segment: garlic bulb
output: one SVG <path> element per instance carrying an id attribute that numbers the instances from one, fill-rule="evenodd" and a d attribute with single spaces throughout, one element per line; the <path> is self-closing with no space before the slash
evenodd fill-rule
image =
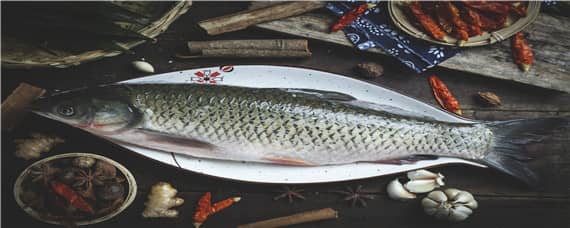
<path id="1" fill-rule="evenodd" d="M 407 190 L 413 193 L 426 193 L 431 191 L 437 188 L 445 185 L 443 181 L 444 176 L 439 173 L 433 173 L 429 171 L 421 169 L 423 170 L 419 170 L 408 172 L 407 175 L 410 180 L 404 186 Z"/>
<path id="2" fill-rule="evenodd" d="M 398 200 L 402 200 L 402 201 L 416 198 L 416 195 L 406 190 L 400 181 L 396 178 L 388 184 L 387 189 L 388 196 L 393 199 Z"/>
<path id="3" fill-rule="evenodd" d="M 478 204 L 473 195 L 468 192 L 452 188 L 441 191 L 431 191 L 422 201 L 422 206 L 424 207 L 424 211 L 429 215 L 435 216 L 437 218 L 452 221 L 461 221 L 468 218 L 478 206 Z"/>

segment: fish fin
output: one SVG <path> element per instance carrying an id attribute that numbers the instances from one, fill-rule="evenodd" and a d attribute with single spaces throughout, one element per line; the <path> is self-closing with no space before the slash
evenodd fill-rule
<path id="1" fill-rule="evenodd" d="M 262 157 L 262 160 L 271 161 L 269 162 L 279 164 L 283 165 L 298 166 L 314 166 L 316 165 L 312 163 L 304 160 L 292 158 L 288 157 L 280 156 L 267 155 L 267 156 Z"/>
<path id="2" fill-rule="evenodd" d="M 318 90 L 308 89 L 281 89 L 284 91 L 288 93 L 290 93 L 297 96 L 310 97 L 329 100 L 334 101 L 346 101 L 357 100 L 354 97 L 347 94 L 337 92 L 329 91 Z"/>
<path id="3" fill-rule="evenodd" d="M 419 118 L 424 119 L 428 119 L 435 120 L 435 118 L 419 113 L 393 106 L 381 104 L 358 100 L 354 100 L 350 101 L 342 102 L 344 103 L 353 106 L 367 109 L 371 109 L 377 111 L 394 114 L 401 116 L 406 116 Z"/>
<path id="4" fill-rule="evenodd" d="M 525 162 L 530 159 L 524 146 L 528 144 L 541 141 L 547 137 L 554 134 L 556 130 L 566 130 L 570 129 L 570 118 L 566 117 L 562 118 L 550 118 L 526 119 L 483 123 L 490 128 L 494 135 L 494 141 L 490 150 L 482 160 L 481 162 L 500 171 L 512 176 L 524 182 L 533 188 L 539 185 L 539 178 L 528 166 Z"/>
<path id="5" fill-rule="evenodd" d="M 424 160 L 434 160 L 438 158 L 438 156 L 432 155 L 413 155 L 411 156 L 410 156 L 398 159 L 393 159 L 383 160 L 373 161 L 373 163 L 390 164 L 399 165 L 410 164 L 414 164 L 419 161 Z"/>
<path id="6" fill-rule="evenodd" d="M 200 140 L 170 135 L 160 132 L 147 129 L 139 128 L 134 129 L 135 133 L 140 133 L 145 135 L 145 139 L 150 143 L 159 144 L 171 144 L 183 147 L 188 147 L 204 149 L 214 149 L 217 147 L 214 145 Z"/>

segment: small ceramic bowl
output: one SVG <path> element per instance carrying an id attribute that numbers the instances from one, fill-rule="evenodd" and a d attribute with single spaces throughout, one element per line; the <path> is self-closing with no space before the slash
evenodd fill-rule
<path id="1" fill-rule="evenodd" d="M 117 215 L 127 208 L 134 200 L 137 192 L 137 185 L 134 177 L 130 171 L 120 164 L 115 161 L 103 156 L 89 153 L 67 153 L 53 156 L 40 160 L 27 167 L 16 180 L 14 188 L 14 194 L 17 204 L 27 213 L 31 216 L 39 220 L 47 223 L 61 225 L 62 221 L 51 220 L 41 216 L 39 212 L 30 207 L 26 206 L 21 197 L 24 192 L 23 184 L 30 172 L 32 167 L 56 160 L 65 158 L 84 157 L 90 157 L 95 159 L 104 161 L 116 167 L 119 172 L 125 177 L 126 193 L 124 201 L 121 206 L 110 213 L 92 219 L 75 221 L 75 225 L 86 225 L 98 223 L 109 219 Z"/>

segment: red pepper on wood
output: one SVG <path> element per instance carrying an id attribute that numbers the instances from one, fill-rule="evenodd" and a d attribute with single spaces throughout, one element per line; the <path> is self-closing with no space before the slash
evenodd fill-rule
<path id="1" fill-rule="evenodd" d="M 88 213 L 93 214 L 94 212 L 93 208 L 80 196 L 70 187 L 60 182 L 53 180 L 50 183 L 52 188 L 56 194 L 61 196 L 72 206 L 84 212 Z"/>
<path id="2" fill-rule="evenodd" d="M 461 110 L 458 102 L 453 96 L 449 90 L 443 82 L 438 78 L 434 75 L 431 75 L 429 79 L 430 87 L 431 85 L 434 96 L 439 104 L 446 110 L 454 113 L 458 115 L 462 115 L 462 111 Z"/>
<path id="3" fill-rule="evenodd" d="M 434 38 L 438 40 L 444 40 L 446 34 L 436 23 L 432 18 L 423 11 L 420 3 L 418 2 L 412 2 L 408 5 L 411 12 L 416 18 L 420 23 L 424 29 L 425 30 Z"/>
<path id="4" fill-rule="evenodd" d="M 512 50 L 514 62 L 519 65 L 520 68 L 525 72 L 529 70 L 534 61 L 534 59 L 532 51 L 530 47 L 524 38 L 524 36 L 522 32 L 518 32 L 512 39 Z"/>
<path id="5" fill-rule="evenodd" d="M 340 30 L 344 28 L 354 21 L 360 16 L 367 10 L 376 6 L 375 4 L 367 3 L 363 3 L 343 15 L 331 28 L 331 32 L 335 32 Z"/>

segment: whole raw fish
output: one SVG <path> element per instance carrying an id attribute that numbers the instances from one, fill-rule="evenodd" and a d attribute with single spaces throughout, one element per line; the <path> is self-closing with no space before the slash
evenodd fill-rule
<path id="1" fill-rule="evenodd" d="M 335 92 L 300 89 L 254 88 L 189 84 L 118 84 L 61 93 L 39 100 L 36 113 L 80 128 L 113 141 L 205 158 L 272 163 L 291 165 L 324 165 L 363 162 L 403 163 L 435 156 L 445 156 L 473 160 L 493 167 L 530 183 L 537 181 L 535 175 L 520 161 L 527 158 L 520 146 L 538 138 L 537 131 L 568 125 L 568 119 L 562 118 L 506 121 L 468 124 L 441 122 L 413 115 L 406 115 L 359 101 L 348 95 Z"/>

